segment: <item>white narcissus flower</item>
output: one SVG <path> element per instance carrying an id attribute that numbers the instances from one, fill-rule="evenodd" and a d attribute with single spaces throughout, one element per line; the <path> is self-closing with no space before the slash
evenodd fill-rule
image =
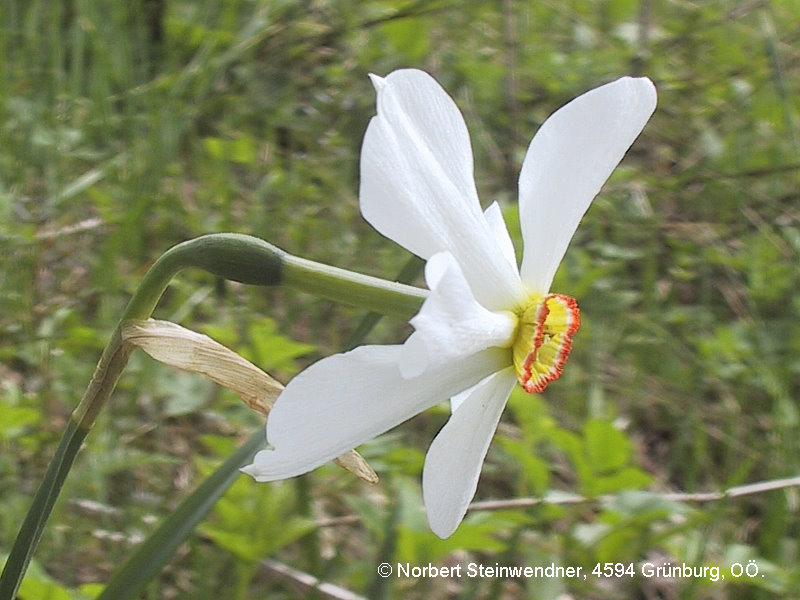
<path id="1" fill-rule="evenodd" d="M 625 77 L 577 97 L 546 120 L 530 144 L 519 178 L 519 208 L 524 250 L 521 268 L 517 267 L 513 246 L 497 203 L 481 211 L 473 176 L 473 160 L 467 128 L 455 103 L 431 76 L 417 70 L 398 70 L 383 78 L 371 76 L 377 92 L 377 114 L 369 124 L 362 147 L 360 203 L 362 214 L 379 232 L 426 260 L 425 279 L 431 293 L 411 323 L 416 330 L 403 345 L 365 346 L 320 360 L 293 379 L 276 402 L 267 422 L 267 441 L 273 448 L 259 452 L 245 471 L 259 481 L 278 480 L 307 472 L 444 400 L 451 399 L 452 416 L 430 445 L 423 470 L 423 494 L 430 527 L 441 538 L 453 534 L 475 493 L 482 463 L 515 381 L 529 392 L 539 392 L 560 375 L 580 319 L 574 299 L 548 292 L 555 273 L 583 214 L 656 108 L 656 91 L 650 79 Z"/>

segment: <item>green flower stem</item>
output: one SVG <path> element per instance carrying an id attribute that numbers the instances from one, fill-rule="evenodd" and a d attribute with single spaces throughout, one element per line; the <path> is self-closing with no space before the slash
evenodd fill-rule
<path id="1" fill-rule="evenodd" d="M 212 234 L 190 240 L 172 247 L 159 258 L 148 271 L 125 310 L 121 320 L 149 318 L 173 277 L 184 268 L 197 267 L 221 277 L 249 284 L 265 286 L 281 284 L 283 260 L 287 253 L 264 241 L 250 236 L 235 234 Z M 132 350 L 122 345 L 119 324 L 98 364 L 84 397 L 72 416 L 80 429 L 90 429 L 100 411 L 113 390 Z"/>
<path id="2" fill-rule="evenodd" d="M 286 254 L 283 267 L 283 284 L 301 291 L 389 316 L 393 316 L 408 320 L 418 312 L 429 291 L 400 283 L 393 282 L 318 263 Z"/>
<path id="3" fill-rule="evenodd" d="M 409 318 L 416 313 L 427 294 L 425 290 L 358 274 L 294 257 L 258 238 L 236 234 L 210 234 L 179 244 L 162 255 L 146 274 L 124 312 L 120 324 L 128 319 L 145 319 L 150 317 L 168 284 L 177 273 L 188 267 L 200 268 L 220 277 L 252 285 L 269 286 L 285 284 L 299 290 L 387 315 Z M 0 579 L 0 600 L 13 600 L 38 543 L 55 502 L 82 443 L 113 390 L 133 349 L 123 343 L 118 325 L 102 355 L 81 402 L 73 413 L 54 456 L 50 463 L 12 548 Z"/>

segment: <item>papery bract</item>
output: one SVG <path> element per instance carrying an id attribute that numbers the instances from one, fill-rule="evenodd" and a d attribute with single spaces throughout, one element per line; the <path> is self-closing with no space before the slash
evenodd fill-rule
<path id="1" fill-rule="evenodd" d="M 207 336 L 168 321 L 147 319 L 123 321 L 121 328 L 121 339 L 127 345 L 138 347 L 158 362 L 192 373 L 199 374 L 236 393 L 249 408 L 263 415 L 268 415 L 276 399 L 284 388 L 282 384 L 238 354 Z M 335 462 L 358 477 L 370 483 L 377 483 L 378 476 L 361 455 L 352 450 L 334 458 Z"/>

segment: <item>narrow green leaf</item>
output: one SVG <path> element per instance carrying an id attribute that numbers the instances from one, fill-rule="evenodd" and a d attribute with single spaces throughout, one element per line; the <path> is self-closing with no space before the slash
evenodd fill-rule
<path id="1" fill-rule="evenodd" d="M 239 475 L 239 468 L 248 461 L 264 442 L 264 431 L 258 431 L 234 454 L 227 460 L 170 514 L 154 533 L 149 537 L 114 575 L 109 583 L 96 600 L 125 600 L 137 597 L 154 576 L 159 572 L 198 523 L 205 517 L 216 502 L 233 483 Z"/>

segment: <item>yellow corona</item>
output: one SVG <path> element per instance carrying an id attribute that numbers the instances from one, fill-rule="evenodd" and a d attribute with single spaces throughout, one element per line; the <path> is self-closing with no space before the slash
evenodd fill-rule
<path id="1" fill-rule="evenodd" d="M 534 296 L 516 312 L 519 322 L 515 339 L 512 346 L 513 360 L 520 385 L 529 393 L 542 392 L 550 382 L 556 380 L 561 374 L 572 347 L 572 338 L 580 325 L 580 311 L 574 298 L 560 294 L 549 294 L 543 297 Z"/>

